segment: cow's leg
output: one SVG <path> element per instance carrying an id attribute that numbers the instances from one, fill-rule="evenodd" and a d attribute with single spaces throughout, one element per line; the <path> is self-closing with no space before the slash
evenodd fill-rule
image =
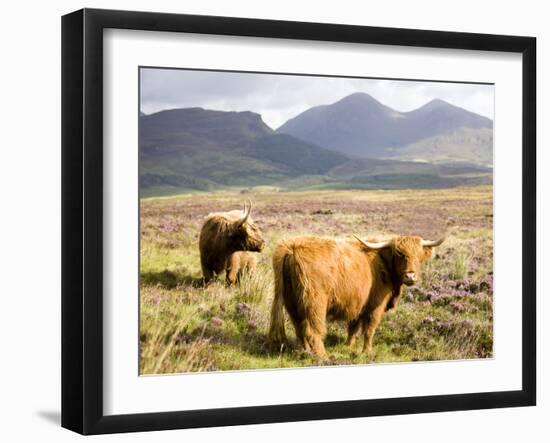
<path id="1" fill-rule="evenodd" d="M 238 268 L 231 267 L 226 269 L 226 282 L 227 286 L 231 286 L 236 284 L 239 278 L 239 272 Z"/>
<path id="2" fill-rule="evenodd" d="M 306 322 L 304 321 L 299 321 L 297 322 L 293 322 L 294 324 L 297 340 L 303 347 L 306 352 L 310 352 L 312 350 L 311 349 L 310 345 L 305 336 Z"/>
<path id="3" fill-rule="evenodd" d="M 353 348 L 355 345 L 357 336 L 358 336 L 361 330 L 361 325 L 362 323 L 360 319 L 356 320 L 353 320 L 348 323 L 348 336 L 345 344 Z"/>
<path id="4" fill-rule="evenodd" d="M 205 285 L 209 284 L 214 278 L 215 277 L 215 273 L 208 267 L 203 266 L 202 269 L 204 280 Z"/>
<path id="5" fill-rule="evenodd" d="M 238 277 L 240 278 L 244 273 L 251 274 L 254 272 L 256 266 L 257 260 L 253 253 L 249 252 L 242 253 L 240 266 L 239 273 Z"/>
<path id="6" fill-rule="evenodd" d="M 245 264 L 241 264 L 236 274 L 236 282 L 240 282 L 243 278 L 246 273 L 249 277 L 252 273 L 252 269 L 249 265 Z"/>
<path id="7" fill-rule="evenodd" d="M 302 319 L 298 318 L 295 312 L 292 312 L 292 315 L 289 311 L 289 316 L 291 320 L 294 327 L 297 340 L 297 342 L 303 346 L 306 351 L 310 351 L 309 344 L 305 339 L 304 335 L 305 327 L 305 323 Z"/>
<path id="8" fill-rule="evenodd" d="M 324 334 L 321 334 L 312 328 L 311 324 L 307 321 L 304 332 L 304 341 L 306 341 L 309 346 L 305 346 L 307 351 L 311 350 L 316 356 L 322 359 L 326 359 L 326 352 L 324 347 L 323 338 Z"/>
<path id="9" fill-rule="evenodd" d="M 240 258 L 239 253 L 233 253 L 227 260 L 225 267 L 226 275 L 226 284 L 229 286 L 236 284 L 238 280 L 238 276 L 240 268 Z"/>
<path id="10" fill-rule="evenodd" d="M 204 280 L 205 285 L 207 285 L 215 276 L 213 268 L 206 258 L 202 256 L 202 253 L 201 255 L 201 260 L 200 258 L 202 272 Z"/>
<path id="11" fill-rule="evenodd" d="M 363 324 L 364 330 L 364 340 L 363 353 L 370 353 L 372 349 L 372 340 L 375 332 L 383 316 L 385 311 L 386 303 L 383 303 L 375 308 L 365 319 Z"/>
<path id="12" fill-rule="evenodd" d="M 323 359 L 326 358 L 326 354 L 323 341 L 326 331 L 326 304 L 321 302 L 313 306 L 307 306 L 306 313 L 305 326 L 303 330 L 304 334 L 304 339 L 308 342 L 311 349 L 318 357 Z M 323 297 L 318 297 L 318 300 L 323 299 Z"/>
<path id="13" fill-rule="evenodd" d="M 257 259 L 255 255 L 251 255 L 255 253 L 253 253 L 249 255 L 246 266 L 246 272 L 248 272 L 250 274 L 254 273 L 256 269 L 257 265 Z"/>
<path id="14" fill-rule="evenodd" d="M 299 310 L 295 303 L 292 303 L 293 300 L 291 298 L 290 303 L 285 303 L 286 310 L 293 325 L 298 343 L 302 345 L 307 352 L 311 351 L 310 350 L 310 346 L 308 342 L 305 337 L 305 332 L 307 323 L 303 315 L 303 310 Z"/>
<path id="15" fill-rule="evenodd" d="M 243 264 L 242 262 L 238 270 L 236 277 L 237 282 L 241 281 L 243 278 L 244 274 L 249 274 L 250 276 L 251 270 L 250 266 L 248 262 L 244 262 Z"/>

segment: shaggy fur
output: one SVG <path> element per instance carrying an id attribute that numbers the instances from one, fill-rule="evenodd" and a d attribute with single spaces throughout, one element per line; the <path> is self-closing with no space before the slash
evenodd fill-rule
<path id="1" fill-rule="evenodd" d="M 279 344 L 286 340 L 284 325 L 284 305 L 294 326 L 298 340 L 307 351 L 311 351 L 321 358 L 326 357 L 323 339 L 326 332 L 326 318 L 344 320 L 348 326 L 347 344 L 354 347 L 357 336 L 363 331 L 364 337 L 363 352 L 370 352 L 372 348 L 372 339 L 385 311 L 397 304 L 403 284 L 413 284 L 405 275 L 419 275 L 422 265 L 431 255 L 432 247 L 422 247 L 420 236 L 394 237 L 389 246 L 374 251 L 358 240 L 337 240 L 313 237 L 303 237 L 280 242 L 276 248 L 273 258 L 275 285 L 269 336 L 272 343 Z"/>
<path id="2" fill-rule="evenodd" d="M 240 210 L 228 211 L 230 212 L 212 213 L 207 216 L 200 232 L 199 243 L 201 265 L 205 283 L 209 282 L 217 275 L 224 271 L 226 272 L 226 281 L 228 285 L 235 284 L 242 273 L 248 270 L 254 270 L 256 263 L 256 257 L 250 252 L 242 252 L 247 251 L 261 252 L 265 243 L 261 231 L 254 223 L 250 216 L 244 224 L 239 223 L 245 213 Z"/>

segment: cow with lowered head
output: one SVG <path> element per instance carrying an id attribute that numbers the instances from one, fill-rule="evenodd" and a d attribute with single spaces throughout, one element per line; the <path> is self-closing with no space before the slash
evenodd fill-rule
<path id="1" fill-rule="evenodd" d="M 265 243 L 261 231 L 254 223 L 250 215 L 251 205 L 249 201 L 243 211 L 237 210 L 209 214 L 206 218 L 201 229 L 199 240 L 199 244 L 201 265 L 205 283 L 210 282 L 216 275 L 226 271 L 226 283 L 230 285 L 235 284 L 244 272 L 254 270 L 256 263 L 256 258 L 254 252 L 261 252 Z"/>
<path id="2" fill-rule="evenodd" d="M 286 340 L 284 326 L 284 307 L 288 313 L 295 329 L 297 338 L 304 348 L 322 358 L 326 357 L 323 340 L 325 335 L 327 318 L 346 321 L 348 330 L 347 344 L 353 347 L 358 336 L 362 330 L 364 337 L 363 352 L 371 352 L 373 336 L 386 310 L 395 306 L 399 299 L 403 285 L 412 286 L 418 281 L 423 263 L 430 257 L 433 247 L 440 245 L 444 239 L 428 241 L 416 236 L 398 236 L 386 241 L 364 241 L 358 238 L 341 240 L 313 237 L 304 237 L 283 241 L 277 245 L 273 258 L 275 285 L 269 336 L 273 343 L 280 344 Z"/>

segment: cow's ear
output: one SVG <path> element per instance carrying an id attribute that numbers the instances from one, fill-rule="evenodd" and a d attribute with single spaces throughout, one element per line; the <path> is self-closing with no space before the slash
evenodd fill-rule
<path id="1" fill-rule="evenodd" d="M 233 226 L 232 230 L 234 234 L 238 234 L 244 231 L 245 231 L 246 227 L 245 228 L 246 223 L 234 223 Z"/>
<path id="2" fill-rule="evenodd" d="M 425 246 L 423 247 L 424 255 L 424 260 L 426 260 L 430 258 L 432 254 L 433 248 L 434 247 L 429 246 Z"/>

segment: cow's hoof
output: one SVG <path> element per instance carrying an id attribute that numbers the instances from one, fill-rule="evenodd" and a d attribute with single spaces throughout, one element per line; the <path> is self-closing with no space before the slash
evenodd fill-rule
<path id="1" fill-rule="evenodd" d="M 305 353 L 307 356 L 308 357 L 315 360 L 319 362 L 321 362 L 327 359 L 327 355 L 325 353 L 321 354 L 315 353 L 314 351 L 310 350 L 306 350 Z"/>

